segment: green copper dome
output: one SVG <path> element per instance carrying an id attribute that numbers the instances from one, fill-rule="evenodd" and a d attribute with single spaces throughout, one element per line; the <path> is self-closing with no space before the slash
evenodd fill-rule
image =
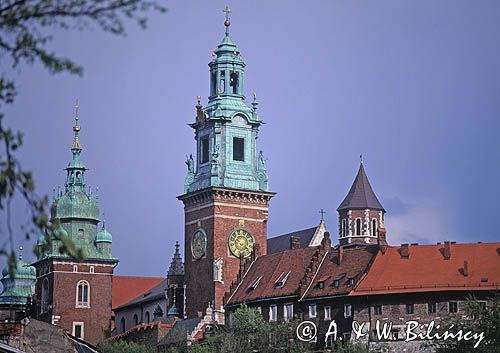
<path id="1" fill-rule="evenodd" d="M 167 317 L 178 316 L 180 316 L 180 313 L 176 306 L 175 305 L 173 306 L 169 309 L 167 313 Z"/>
<path id="2" fill-rule="evenodd" d="M 0 304 L 28 304 L 33 296 L 36 277 L 36 271 L 34 267 L 27 264 L 20 259 L 17 262 L 14 273 L 11 273 L 8 265 L 3 269 L 1 281 L 4 289 L 0 295 Z"/>
<path id="3" fill-rule="evenodd" d="M 99 208 L 97 202 L 90 197 L 84 190 L 71 190 L 60 197 L 56 202 L 56 212 L 55 217 L 60 219 L 67 218 L 76 218 L 91 219 L 99 222 Z"/>
<path id="4" fill-rule="evenodd" d="M 103 242 L 112 243 L 112 236 L 105 228 L 104 223 L 101 231 L 99 231 L 96 237 L 96 242 Z"/>

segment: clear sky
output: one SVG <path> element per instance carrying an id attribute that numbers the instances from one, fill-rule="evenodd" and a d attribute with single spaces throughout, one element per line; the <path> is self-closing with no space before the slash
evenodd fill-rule
<path id="1" fill-rule="evenodd" d="M 386 210 L 387 238 L 392 245 L 407 242 L 432 243 L 447 240 L 463 242 L 500 241 L 500 40 L 500 1 L 254 1 L 199 1 L 167 1 L 168 13 L 153 15 L 146 32 L 129 25 L 129 36 L 120 39 L 97 30 L 54 32 L 53 50 L 74 59 L 86 69 L 83 78 L 66 75 L 51 76 L 38 65 L 11 74 L 17 79 L 20 93 L 14 105 L 7 110 L 10 125 L 25 132 L 25 145 L 20 154 L 24 166 L 33 170 L 40 194 L 49 194 L 64 183 L 64 167 L 69 163 L 75 100 L 80 100 L 82 156 L 88 168 L 88 184 L 100 187 L 101 207 L 114 238 L 113 253 L 120 258 L 117 274 L 162 276 L 166 273 L 177 239 L 183 244 L 183 204 L 175 198 L 183 192 L 186 154 L 195 152 L 194 134 L 187 124 L 195 120 L 196 95 L 201 95 L 205 104 L 209 86 L 208 62 L 224 31 L 222 10 L 227 3 L 232 9 L 231 39 L 237 44 L 247 65 L 245 88 L 249 101 L 253 90 L 258 94 L 260 117 L 268 123 L 262 127 L 258 145 L 267 155 L 270 189 L 278 193 L 270 205 L 269 236 L 317 225 L 321 208 L 326 209 L 326 223 L 332 233 L 337 234 L 337 207 L 348 191 L 358 169 L 360 152 L 364 155 L 366 171 L 373 187 Z M 16 207 L 15 223 L 25 222 L 26 208 Z M 18 236 L 19 243 L 30 249 L 36 240 L 24 241 Z"/>

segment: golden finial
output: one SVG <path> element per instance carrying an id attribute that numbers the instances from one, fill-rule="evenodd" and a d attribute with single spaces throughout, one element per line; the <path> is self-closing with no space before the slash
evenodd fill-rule
<path id="1" fill-rule="evenodd" d="M 257 96 L 256 92 L 253 92 L 253 100 L 256 101 L 257 100 Z"/>
<path id="2" fill-rule="evenodd" d="M 199 94 L 197 97 L 197 102 L 199 106 L 201 101 L 201 97 Z"/>
<path id="3" fill-rule="evenodd" d="M 360 156 L 360 163 L 363 164 L 364 163 L 363 159 L 363 155 L 361 153 Z"/>
<path id="4" fill-rule="evenodd" d="M 79 117 L 79 102 L 77 98 L 75 106 L 75 127 L 74 125 L 73 130 L 76 134 L 77 133 L 80 131 L 80 127 L 78 123 Z"/>
<path id="5" fill-rule="evenodd" d="M 22 260 L 23 256 L 23 248 L 21 245 L 19 248 L 19 253 L 20 251 L 19 256 L 19 260 Z"/>

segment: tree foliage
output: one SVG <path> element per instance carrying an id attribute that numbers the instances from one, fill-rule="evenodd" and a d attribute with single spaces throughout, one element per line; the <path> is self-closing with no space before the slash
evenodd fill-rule
<path id="1" fill-rule="evenodd" d="M 463 330 L 463 332 L 471 331 L 474 333 L 484 332 L 484 339 L 477 348 L 473 347 L 477 340 L 471 340 L 467 341 L 463 340 L 459 341 L 455 339 L 451 340 L 447 340 L 437 341 L 437 353 L 496 353 L 500 352 L 500 297 L 497 292 L 489 305 L 485 308 L 476 300 L 472 298 L 465 303 L 465 317 L 459 316 L 450 317 L 448 320 L 442 323 L 441 327 L 454 325 L 453 329 L 454 333 Z"/>
<path id="2" fill-rule="evenodd" d="M 104 341 L 98 345 L 99 352 L 104 353 L 156 353 L 156 348 L 147 347 L 133 342 L 119 341 L 114 342 L 112 341 Z"/>
<path id="3" fill-rule="evenodd" d="M 0 155 L 0 211 L 5 212 L 6 224 L 0 231 L 9 235 L 7 243 L 0 244 L 0 254 L 8 257 L 12 269 L 16 257 L 14 251 L 13 230 L 11 224 L 10 204 L 15 195 L 21 195 L 31 210 L 29 225 L 24 231 L 27 238 L 36 233 L 46 232 L 52 235 L 47 238 L 49 247 L 57 225 L 50 224 L 46 210 L 48 202 L 47 197 L 40 197 L 35 192 L 35 185 L 32 173 L 24 168 L 16 157 L 16 152 L 23 144 L 23 133 L 10 128 L 6 123 L 5 107 L 12 104 L 17 94 L 14 73 L 20 70 L 23 65 L 41 64 L 50 74 L 65 73 L 83 75 L 83 68 L 75 62 L 48 49 L 48 44 L 53 38 L 51 34 L 59 30 L 97 28 L 116 35 L 125 35 L 125 21 L 129 20 L 146 29 L 147 21 L 146 15 L 151 11 L 165 12 L 165 8 L 154 0 L 1 0 L 0 5 L 0 55 L 3 63 L 13 70 L 9 73 L 2 73 L 0 77 L 0 141 L 2 148 Z M 73 257 L 83 256 L 69 239 L 61 239 L 63 244 L 61 250 Z"/>

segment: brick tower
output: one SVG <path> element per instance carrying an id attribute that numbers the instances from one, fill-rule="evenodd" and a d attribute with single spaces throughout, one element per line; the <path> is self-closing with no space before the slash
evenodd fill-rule
<path id="1" fill-rule="evenodd" d="M 356 177 L 347 195 L 340 205 L 337 210 L 339 214 L 339 241 L 340 245 L 358 244 L 376 244 L 380 242 L 385 243 L 385 238 L 384 219 L 385 211 L 375 194 L 366 175 L 363 162 L 361 158 L 359 170 Z"/>
<path id="2" fill-rule="evenodd" d="M 188 172 L 185 181 L 185 193 L 178 197 L 184 204 L 185 216 L 185 257 L 186 313 L 190 318 L 205 312 L 209 304 L 213 307 L 218 321 L 223 322 L 223 296 L 237 276 L 242 259 L 249 256 L 255 246 L 260 247 L 261 253 L 266 254 L 268 204 L 274 193 L 268 191 L 268 180 L 262 150 L 258 154 L 256 144 L 259 128 L 262 123 L 257 114 L 258 103 L 254 94 L 251 106 L 246 105 L 243 86 L 245 66 L 238 49 L 229 36 L 229 11 L 226 7 L 225 36 L 215 51 L 213 60 L 209 63 L 210 71 L 210 93 L 207 105 L 203 108 L 198 96 L 196 121 L 190 125 L 194 130 L 197 145 L 196 162 L 191 155 L 187 159 Z"/>
<path id="3" fill-rule="evenodd" d="M 34 265 L 36 269 L 36 282 L 35 299 L 37 304 L 36 313 L 38 319 L 60 326 L 73 335 L 94 344 L 100 341 L 109 333 L 111 326 L 111 298 L 113 270 L 119 260 L 111 255 L 112 236 L 105 228 L 104 223 L 98 233 L 99 213 L 98 196 L 86 188 L 86 169 L 80 158 L 82 149 L 79 139 L 78 115 L 75 116 L 74 138 L 71 150 L 73 157 L 66 169 L 67 173 L 64 192 L 59 192 L 55 195 L 51 211 L 52 233 L 40 236 L 37 242 L 38 258 Z M 83 250 L 84 260 L 76 261 L 68 256 L 62 251 L 67 243 L 67 239 L 71 240 L 77 248 Z"/>

